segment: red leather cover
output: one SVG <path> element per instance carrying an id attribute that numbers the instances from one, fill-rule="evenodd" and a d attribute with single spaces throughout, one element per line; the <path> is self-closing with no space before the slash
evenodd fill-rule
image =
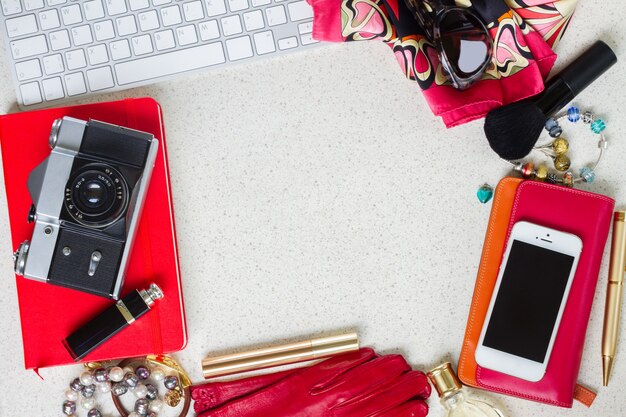
<path id="1" fill-rule="evenodd" d="M 519 185 L 513 207 L 507 238 L 513 225 L 520 221 L 527 221 L 577 235 L 583 240 L 583 248 L 572 286 L 545 375 L 542 380 L 535 383 L 527 381 L 478 366 L 476 373 L 477 384 L 483 388 L 536 401 L 564 407 L 572 407 L 575 388 L 583 350 L 585 337 L 599 272 L 602 257 L 608 236 L 615 201 L 608 197 L 575 189 L 533 181 L 525 181 Z"/>
<path id="2" fill-rule="evenodd" d="M 85 120 L 94 119 L 152 133 L 159 141 L 159 149 L 122 292 L 122 296 L 136 289 L 147 288 L 151 282 L 158 283 L 166 296 L 157 302 L 149 313 L 129 326 L 86 357 L 85 362 L 172 352 L 183 349 L 187 340 L 185 318 L 176 243 L 173 210 L 161 108 L 157 102 L 149 98 L 142 98 L 13 114 L 0 116 L 0 143 L 2 154 L 13 251 L 24 240 L 32 238 L 33 225 L 26 222 L 28 212 L 32 202 L 26 185 L 28 176 L 34 167 L 49 155 L 48 138 L 53 121 L 65 115 Z M 16 276 L 23 340 L 25 365 L 27 369 L 74 363 L 71 357 L 62 344 L 62 340 L 84 323 L 112 304 L 112 300 Z"/>

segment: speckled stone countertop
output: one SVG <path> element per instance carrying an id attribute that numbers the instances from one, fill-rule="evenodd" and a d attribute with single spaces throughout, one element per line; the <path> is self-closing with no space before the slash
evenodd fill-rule
<path id="1" fill-rule="evenodd" d="M 479 121 L 449 130 L 431 114 L 417 86 L 405 79 L 388 47 L 376 42 L 356 42 L 241 65 L 111 95 L 97 96 L 92 102 L 151 95 L 164 109 L 189 335 L 189 347 L 175 356 L 197 382 L 201 380 L 200 359 L 208 353 L 357 329 L 364 344 L 386 353 L 401 352 L 416 368 L 425 369 L 458 358 L 491 204 L 481 205 L 475 197 L 476 188 L 485 182 L 494 185 L 509 169 L 489 148 Z M 3 181 L 0 185 L 0 295 L 0 351 L 2 355 L 0 409 L 1 417 L 49 417 L 61 415 L 63 387 L 81 370 L 77 365 L 40 370 L 45 381 L 23 368 L 21 338 Z M 626 416 L 626 331 L 622 332 L 611 385 L 602 389 L 600 348 L 608 259 L 605 255 L 592 313 L 579 380 L 600 393 L 591 410 L 577 403 L 570 411 L 497 395 L 489 395 L 509 417 Z M 626 208 L 626 112 L 626 72 L 620 63 L 576 100 L 581 107 L 593 109 L 607 121 L 610 150 L 597 171 L 598 181 L 587 188 L 614 197 L 621 208 Z M 620 0 L 582 2 L 559 48 L 558 69 L 598 38 L 605 40 L 626 61 L 626 14 Z M 18 111 L 3 49 L 0 58 L 0 113 Z M 570 136 L 576 165 L 595 152 L 595 140 L 575 128 Z M 433 417 L 444 416 L 434 396 L 430 401 Z"/>

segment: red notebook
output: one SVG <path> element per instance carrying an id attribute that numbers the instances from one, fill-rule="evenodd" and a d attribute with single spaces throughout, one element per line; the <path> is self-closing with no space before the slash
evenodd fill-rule
<path id="1" fill-rule="evenodd" d="M 23 241 L 31 238 L 34 226 L 26 221 L 32 201 L 27 188 L 27 179 L 32 169 L 50 154 L 48 139 L 53 121 L 64 116 L 86 120 L 93 119 L 151 133 L 159 140 L 159 151 L 152 175 L 121 295 L 122 297 L 136 289 L 146 289 L 153 281 L 163 290 L 164 298 L 156 302 L 151 311 L 86 356 L 83 361 L 95 361 L 172 352 L 183 349 L 187 341 L 186 326 L 175 231 L 165 138 L 161 108 L 157 102 L 149 98 L 138 98 L 119 101 L 51 109 L 0 116 L 0 138 L 13 250 Z M 74 363 L 73 359 L 62 344 L 63 339 L 114 302 L 109 299 L 16 276 L 24 351 L 25 365 L 27 369 Z"/>

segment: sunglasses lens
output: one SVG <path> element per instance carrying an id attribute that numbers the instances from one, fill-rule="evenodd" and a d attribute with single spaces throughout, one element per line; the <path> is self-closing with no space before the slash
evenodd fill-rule
<path id="1" fill-rule="evenodd" d="M 469 77 L 477 73 L 482 70 L 485 64 L 491 58 L 491 41 L 488 33 L 480 21 L 472 15 L 459 10 L 451 10 L 443 15 L 440 21 L 441 44 L 451 67 L 457 73 L 462 76 Z"/>

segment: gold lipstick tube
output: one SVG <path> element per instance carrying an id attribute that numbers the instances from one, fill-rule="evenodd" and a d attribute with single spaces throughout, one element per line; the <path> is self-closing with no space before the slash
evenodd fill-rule
<path id="1" fill-rule="evenodd" d="M 609 277 L 605 310 L 602 343 L 603 379 L 603 385 L 607 386 L 611 372 L 615 355 L 618 337 L 621 301 L 625 269 L 626 267 L 626 242 L 625 211 L 617 211 L 614 216 L 612 243 L 609 270 Z"/>
<path id="2" fill-rule="evenodd" d="M 355 332 L 348 334 L 314 339 L 282 345 L 210 358 L 205 358 L 202 362 L 203 377 L 206 379 L 283 365 L 298 363 L 327 357 L 358 350 L 359 346 L 358 336 Z"/>

